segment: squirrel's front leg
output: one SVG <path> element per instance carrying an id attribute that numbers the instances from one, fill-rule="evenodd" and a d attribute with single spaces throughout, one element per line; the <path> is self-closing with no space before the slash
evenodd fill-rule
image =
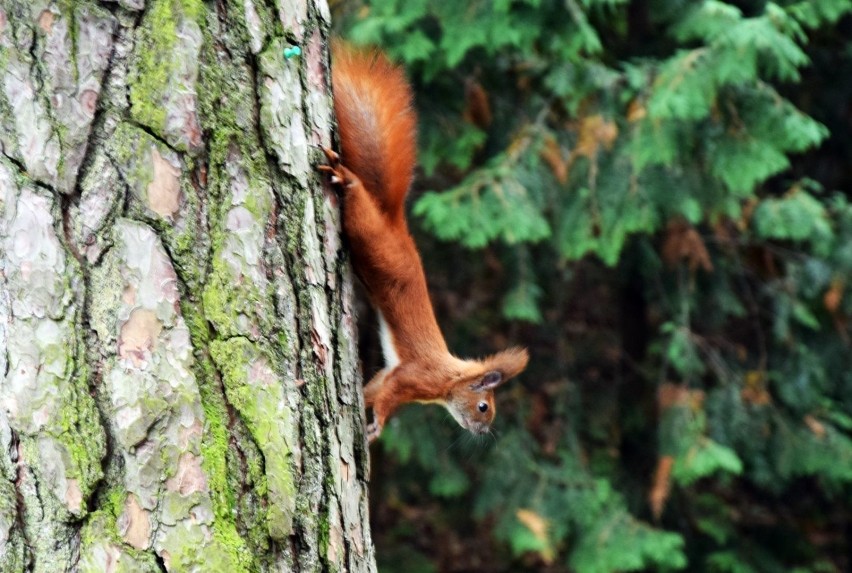
<path id="1" fill-rule="evenodd" d="M 390 372 L 390 368 L 385 368 L 374 375 L 372 379 L 364 386 L 365 407 L 369 408 L 373 407 L 379 395 L 387 376 Z"/>

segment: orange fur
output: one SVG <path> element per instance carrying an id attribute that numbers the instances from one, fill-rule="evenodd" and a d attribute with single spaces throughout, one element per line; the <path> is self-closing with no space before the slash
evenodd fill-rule
<path id="1" fill-rule="evenodd" d="M 375 420 L 368 433 L 371 441 L 378 436 L 386 420 L 400 405 L 411 402 L 433 402 L 443 404 L 462 426 L 476 433 L 487 432 L 494 415 L 493 388 L 524 370 L 528 361 L 527 350 L 512 348 L 481 360 L 464 360 L 450 354 L 434 315 L 419 254 L 407 226 L 404 211 L 404 200 L 412 179 L 416 155 L 416 116 L 412 106 L 411 89 L 401 69 L 392 64 L 379 52 L 362 52 L 336 41 L 333 47 L 332 78 L 335 108 L 340 131 L 341 157 L 325 149 L 330 165 L 322 166 L 343 189 L 343 228 L 349 243 L 354 269 L 364 284 L 371 300 L 386 323 L 390 348 L 386 353 L 387 365 L 365 387 L 365 403 L 373 409 Z"/>

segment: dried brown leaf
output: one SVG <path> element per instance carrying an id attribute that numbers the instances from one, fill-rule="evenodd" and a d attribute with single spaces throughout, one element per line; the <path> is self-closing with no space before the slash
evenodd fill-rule
<path id="1" fill-rule="evenodd" d="M 627 120 L 632 123 L 639 121 L 647 116 L 647 111 L 643 104 L 637 99 L 633 99 L 630 103 L 628 107 L 627 114 Z"/>
<path id="2" fill-rule="evenodd" d="M 700 267 L 707 272 L 712 272 L 713 268 L 709 253 L 703 240 L 697 231 L 687 222 L 680 218 L 674 218 L 668 223 L 665 237 L 662 248 L 662 257 L 669 266 L 673 267 L 684 260 L 692 273 Z"/>
<path id="3" fill-rule="evenodd" d="M 474 79 L 470 78 L 465 83 L 465 97 L 466 105 L 464 113 L 465 120 L 484 130 L 488 128 L 492 121 L 492 113 L 490 107 L 488 94 L 479 82 Z"/>
<path id="4" fill-rule="evenodd" d="M 810 414 L 809 414 L 805 416 L 803 420 L 813 434 L 819 438 L 823 438 L 826 434 L 826 429 L 823 423 Z"/>
<path id="5" fill-rule="evenodd" d="M 845 286 L 843 281 L 840 279 L 834 279 L 829 288 L 824 295 L 823 302 L 826 309 L 832 314 L 836 314 L 842 301 Z"/>
<path id="6" fill-rule="evenodd" d="M 548 564 L 554 560 L 555 556 L 555 552 L 548 538 L 547 532 L 549 525 L 547 520 L 536 512 L 528 509 L 518 509 L 516 512 L 516 517 L 533 535 L 542 545 L 542 549 L 540 553 L 541 558 Z"/>
<path id="7" fill-rule="evenodd" d="M 601 146 L 608 150 L 611 149 L 618 135 L 618 129 L 615 123 L 604 119 L 602 115 L 593 115 L 582 118 L 580 125 L 580 130 L 578 142 L 575 151 L 577 155 L 586 157 L 592 159 L 598 152 Z"/>
<path id="8" fill-rule="evenodd" d="M 649 503 L 653 515 L 655 520 L 659 520 L 661 516 L 670 493 L 671 481 L 671 474 L 675 457 L 668 455 L 660 456 L 657 463 L 651 488 L 648 495 Z"/>
<path id="9" fill-rule="evenodd" d="M 565 184 L 568 178 L 569 168 L 568 164 L 563 156 L 562 150 L 554 138 L 548 137 L 545 141 L 540 153 L 540 155 L 550 168 L 557 181 L 561 184 Z"/>
<path id="10" fill-rule="evenodd" d="M 747 372 L 744 378 L 744 386 L 741 392 L 741 398 L 744 402 L 759 406 L 771 404 L 772 400 L 767 387 L 766 372 L 757 370 L 752 370 Z"/>

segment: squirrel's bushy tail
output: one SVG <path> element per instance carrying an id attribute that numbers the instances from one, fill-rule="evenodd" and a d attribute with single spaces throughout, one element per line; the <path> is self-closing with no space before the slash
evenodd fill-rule
<path id="1" fill-rule="evenodd" d="M 336 40 L 332 47 L 332 80 L 334 95 L 334 106 L 339 126 L 342 164 L 352 171 L 379 201 L 383 210 L 391 220 L 404 220 L 404 199 L 412 180 L 416 156 L 416 117 L 413 107 L 412 92 L 402 69 L 394 65 L 380 52 L 360 50 Z"/>

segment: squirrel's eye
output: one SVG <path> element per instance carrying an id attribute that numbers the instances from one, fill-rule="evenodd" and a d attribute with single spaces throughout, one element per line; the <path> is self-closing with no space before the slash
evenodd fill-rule
<path id="1" fill-rule="evenodd" d="M 478 403 L 478 410 L 483 413 L 487 411 L 489 406 L 486 402 L 483 401 Z"/>

